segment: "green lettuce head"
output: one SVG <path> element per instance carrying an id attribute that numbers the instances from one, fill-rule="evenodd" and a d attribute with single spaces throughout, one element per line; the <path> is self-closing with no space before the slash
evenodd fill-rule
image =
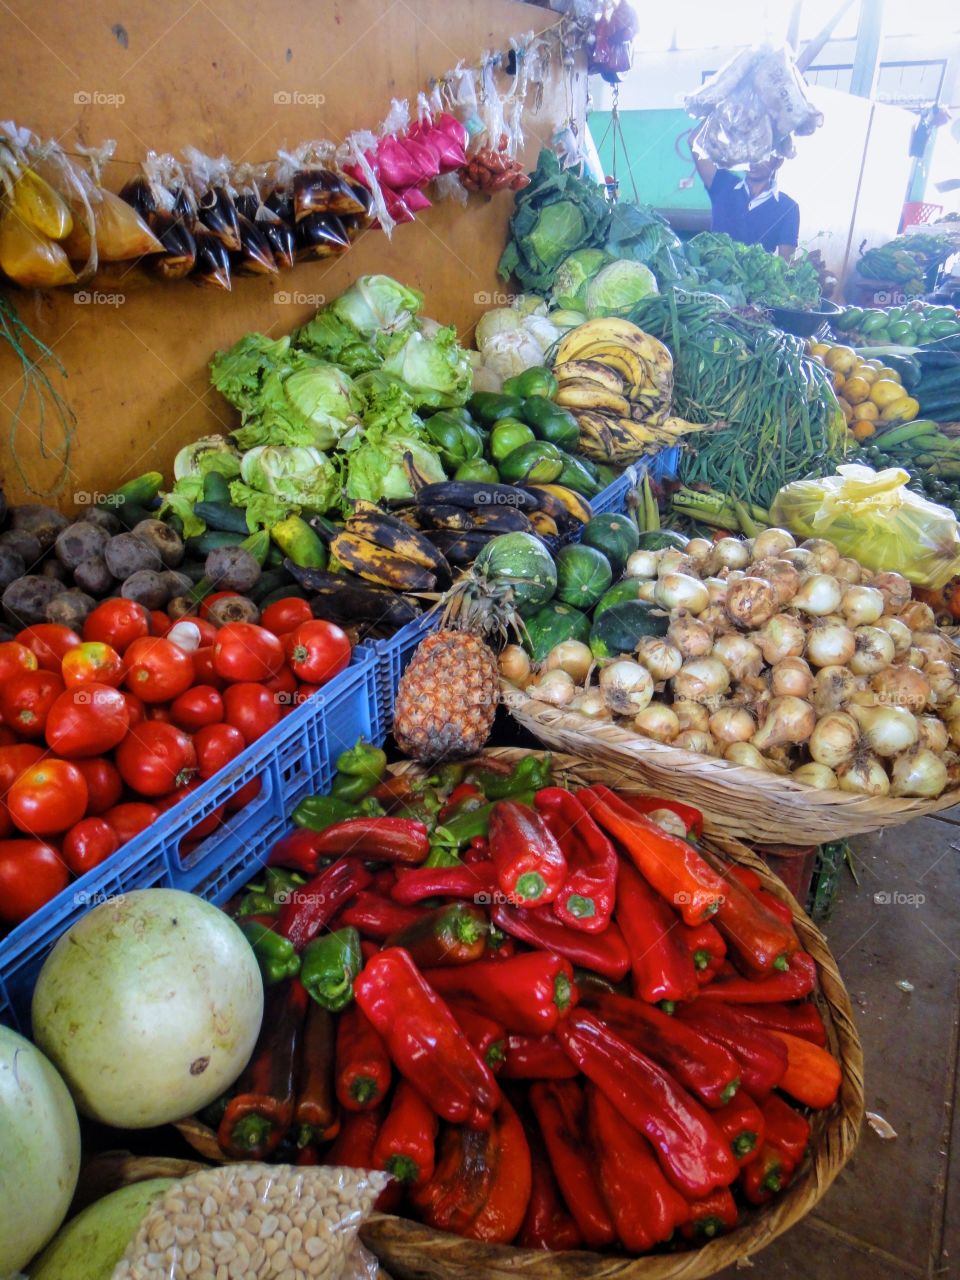
<path id="1" fill-rule="evenodd" d="M 403 285 L 386 275 L 367 275 L 359 278 L 325 310 L 351 328 L 360 336 L 368 339 L 381 332 L 393 333 L 409 328 L 424 302 L 422 294 Z"/>
<path id="2" fill-rule="evenodd" d="M 241 465 L 241 480 L 250 488 L 283 500 L 289 508 L 305 507 L 321 513 L 336 504 L 339 488 L 336 468 L 328 456 L 318 449 L 311 447 L 271 445 L 254 447 L 244 455 Z"/>
<path id="3" fill-rule="evenodd" d="M 416 330 L 391 338 L 382 367 L 383 372 L 401 379 L 409 389 L 416 407 L 450 408 L 464 404 L 470 395 L 472 386 L 471 367 L 466 352 L 458 345 L 455 328 L 447 327 L 438 330 L 434 336 L 428 337 Z"/>

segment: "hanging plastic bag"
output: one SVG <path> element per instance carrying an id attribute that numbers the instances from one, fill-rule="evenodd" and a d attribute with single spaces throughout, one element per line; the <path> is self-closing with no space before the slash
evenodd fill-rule
<path id="1" fill-rule="evenodd" d="M 47 288 L 75 284 L 77 278 L 61 245 L 43 234 L 27 221 L 12 207 L 7 207 L 0 217 L 0 269 L 14 282 L 24 287 Z"/>
<path id="2" fill-rule="evenodd" d="M 108 262 L 126 261 L 163 251 L 163 247 L 136 209 L 111 191 L 102 186 L 102 168 L 113 155 L 115 142 L 111 139 L 95 149 L 78 145 L 78 150 L 86 156 L 91 170 L 90 174 L 78 172 L 77 177 L 85 198 L 70 200 L 75 223 L 71 232 L 62 244 L 69 257 L 75 261 L 90 261 L 91 249 L 95 250 L 94 269 L 97 261 Z"/>
<path id="3" fill-rule="evenodd" d="M 466 130 L 469 138 L 472 139 L 483 132 L 485 125 L 480 117 L 477 96 L 477 72 L 471 68 L 464 68 L 461 62 L 447 75 L 445 84 L 453 113 Z"/>
<path id="4" fill-rule="evenodd" d="M 344 155 L 351 158 L 352 163 L 343 165 L 348 175 L 369 191 L 372 203 L 369 213 L 374 216 L 373 226 L 379 226 L 390 238 L 396 221 L 387 205 L 384 191 L 369 159 L 376 145 L 376 138 L 367 131 L 359 131 L 348 136 L 343 148 Z M 408 217 L 400 220 L 411 221 L 413 215 L 407 210 Z"/>
<path id="5" fill-rule="evenodd" d="M 895 467 L 878 472 L 866 466 L 851 464 L 838 466 L 836 476 L 798 481 L 781 489 L 771 508 L 772 521 L 802 538 L 815 537 L 829 539 L 844 556 L 852 557 L 872 571 L 898 572 L 917 585 L 937 590 L 960 573 L 960 530 L 953 512 L 908 490 L 909 472 Z"/>

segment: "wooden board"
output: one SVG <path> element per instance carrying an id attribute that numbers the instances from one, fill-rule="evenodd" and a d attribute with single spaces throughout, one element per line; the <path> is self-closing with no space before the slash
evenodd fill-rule
<path id="1" fill-rule="evenodd" d="M 116 191 L 148 149 L 176 152 L 186 145 L 252 163 L 313 137 L 340 141 L 354 129 L 378 126 L 394 97 L 409 98 L 460 61 L 475 65 L 484 49 L 506 49 L 510 37 L 553 25 L 555 14 L 509 0 L 356 0 L 349 4 L 326 0 L 174 0 L 170 3 L 97 0 L 78 5 L 61 0 L 14 0 L 0 7 L 0 44 L 5 54 L 0 90 L 0 120 L 13 119 L 66 147 L 117 139 L 116 161 L 108 169 L 107 185 Z M 495 272 L 513 202 L 509 192 L 491 198 L 472 196 L 466 209 L 448 200 L 396 229 L 391 242 L 382 232 L 367 232 L 341 260 L 303 264 L 272 279 L 236 279 L 230 295 L 183 282 L 164 284 L 121 265 L 100 276 L 84 302 L 67 290 L 12 294 L 25 322 L 54 350 L 69 374 L 62 388 L 78 416 L 67 481 L 54 503 L 67 510 L 149 468 L 168 472 L 176 450 L 201 434 L 235 426 L 235 414 L 208 385 L 207 365 L 212 354 L 254 329 L 276 336 L 290 331 L 362 273 L 383 271 L 423 290 L 428 313 L 468 336 L 478 316 L 504 288 Z M 0 346 L 0 477 L 12 501 L 30 500 L 29 488 L 46 491 L 62 468 L 62 441 L 48 434 L 46 459 L 29 414 L 15 442 L 23 480 L 10 454 L 9 423 L 21 386 L 18 362 Z M 555 63 L 540 112 L 525 117 L 526 164 L 585 93 L 584 77 L 577 75 L 571 103 Z"/>

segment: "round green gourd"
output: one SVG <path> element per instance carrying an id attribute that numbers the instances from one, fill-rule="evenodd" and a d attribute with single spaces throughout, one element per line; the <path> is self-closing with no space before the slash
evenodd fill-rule
<path id="1" fill-rule="evenodd" d="M 552 600 L 524 617 L 526 633 L 523 639 L 524 646 L 535 662 L 542 662 L 555 646 L 565 641 L 574 640 L 588 644 L 591 632 L 590 619 L 582 612 L 557 600 Z"/>
<path id="2" fill-rule="evenodd" d="M 602 552 L 591 546 L 580 544 L 571 544 L 561 549 L 556 558 L 557 574 L 557 597 L 562 603 L 581 609 L 590 609 L 611 586 L 613 575 L 609 560 Z"/>
<path id="3" fill-rule="evenodd" d="M 539 538 L 525 532 L 516 532 L 496 536 L 482 548 L 475 561 L 475 570 L 491 581 L 509 584 L 513 588 L 514 602 L 519 609 L 530 609 L 546 603 L 555 593 L 557 582 L 557 571 L 551 554 Z"/>

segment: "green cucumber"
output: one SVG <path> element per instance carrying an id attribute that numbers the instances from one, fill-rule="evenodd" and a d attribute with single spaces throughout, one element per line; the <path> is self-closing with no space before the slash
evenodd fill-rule
<path id="1" fill-rule="evenodd" d="M 130 504 L 139 508 L 147 508 L 158 497 L 164 479 L 161 472 L 147 472 L 120 486 L 109 494 L 98 497 L 99 504 L 117 508 Z"/>
<path id="2" fill-rule="evenodd" d="M 284 568 L 264 570 L 252 588 L 245 593 L 255 604 L 262 607 L 265 597 L 283 587 L 286 594 L 296 595 L 301 594 L 301 590 L 296 584 L 292 583 L 289 575 Z"/>
<path id="3" fill-rule="evenodd" d="M 658 610 L 656 606 L 640 600 L 627 600 L 605 609 L 599 617 L 595 617 L 589 640 L 590 648 L 596 658 L 604 658 L 632 652 L 644 636 L 665 636 L 669 625 L 669 616 Z"/>
<path id="4" fill-rule="evenodd" d="M 188 539 L 185 544 L 187 554 L 205 555 L 212 551 L 223 547 L 241 545 L 247 535 L 215 529 L 208 529 L 204 533 Z"/>
<path id="5" fill-rule="evenodd" d="M 233 506 L 228 502 L 209 502 L 205 500 L 194 504 L 194 514 L 206 523 L 209 528 L 238 533 L 246 535 L 248 531 L 245 513 L 241 508 Z"/>
<path id="6" fill-rule="evenodd" d="M 226 477 L 217 472 L 211 471 L 203 478 L 203 501 L 209 502 L 230 503 L 229 483 Z"/>

